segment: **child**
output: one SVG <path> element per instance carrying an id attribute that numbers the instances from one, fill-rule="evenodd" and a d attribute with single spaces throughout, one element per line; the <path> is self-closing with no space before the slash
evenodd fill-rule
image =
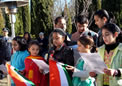
<path id="1" fill-rule="evenodd" d="M 22 37 L 16 36 L 18 37 L 13 38 L 12 42 L 12 46 L 14 50 L 15 51 L 17 51 L 12 55 L 11 60 L 11 65 L 15 67 L 16 69 L 20 71 L 23 70 L 24 70 L 25 67 L 24 62 L 25 59 L 28 55 L 29 57 L 29 54 L 27 50 L 27 47 L 26 42 Z M 11 86 L 15 86 L 15 85 L 13 81 L 13 79 L 11 82 Z"/>
<path id="2" fill-rule="evenodd" d="M 105 44 L 98 49 L 98 51 L 100 55 L 103 59 L 108 68 L 103 70 L 105 74 L 106 75 L 99 74 L 97 77 L 97 86 L 122 86 L 122 84 L 119 84 L 118 81 L 122 79 L 121 74 L 122 76 L 122 44 L 120 43 L 120 39 L 122 38 L 121 34 L 122 35 L 120 32 L 120 28 L 116 25 L 111 23 L 107 23 L 109 24 L 104 25 L 102 29 L 102 36 L 105 43 Z"/>
<path id="3" fill-rule="evenodd" d="M 106 24 L 110 22 L 113 22 L 114 20 L 113 16 L 110 16 L 108 12 L 106 10 L 102 9 L 103 10 L 99 10 L 95 12 L 94 17 L 95 23 L 98 27 L 100 29 L 98 33 L 97 45 L 96 43 L 97 47 L 98 47 L 102 46 L 104 43 L 103 39 L 102 38 L 101 28 Z M 112 14 L 111 13 L 111 15 L 112 15 Z"/>
<path id="4" fill-rule="evenodd" d="M 51 48 L 49 52 L 48 58 L 51 59 L 50 56 L 52 54 L 53 54 L 53 58 L 51 58 L 58 62 L 61 62 L 65 64 L 72 65 L 73 67 L 74 63 L 73 50 L 67 46 L 66 45 L 66 40 L 65 42 L 66 38 L 65 40 L 66 34 L 62 29 L 56 29 L 52 32 L 53 40 L 53 46 L 55 46 Z M 72 76 L 72 74 L 73 73 L 69 72 L 69 75 Z"/>
<path id="5" fill-rule="evenodd" d="M 94 79 L 90 77 L 89 76 L 89 69 L 90 69 L 88 65 L 86 64 L 82 58 L 82 55 L 81 58 L 79 58 L 76 64 L 76 68 L 71 66 L 67 66 L 66 69 L 69 70 L 73 71 L 73 81 L 72 81 L 74 86 L 94 86 Z M 81 36 L 77 42 L 78 48 L 77 48 L 80 54 L 81 53 L 90 53 L 90 51 L 94 43 L 93 39 L 89 36 L 82 36 L 82 38 Z"/>
<path id="6" fill-rule="evenodd" d="M 37 64 L 33 62 L 32 59 L 44 60 L 43 61 L 45 60 L 41 57 L 39 56 L 38 56 L 40 48 L 39 50 L 39 43 L 36 41 L 32 41 L 29 43 L 28 50 L 30 54 L 30 56 L 28 56 L 25 60 L 25 70 L 23 71 L 26 78 L 27 78 L 33 82 L 36 86 L 47 86 L 46 76 L 43 74 L 43 70 L 39 69 L 40 68 L 36 65 Z"/>

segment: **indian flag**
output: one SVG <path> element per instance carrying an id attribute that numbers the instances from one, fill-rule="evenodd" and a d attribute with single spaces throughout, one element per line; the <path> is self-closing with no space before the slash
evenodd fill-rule
<path id="1" fill-rule="evenodd" d="M 9 64 L 6 64 L 7 69 L 8 73 L 11 77 L 13 80 L 16 86 L 35 86 L 34 83 L 29 80 L 20 74 L 14 67 Z"/>
<path id="2" fill-rule="evenodd" d="M 63 65 L 55 61 L 51 60 L 50 59 L 49 64 L 50 78 L 50 86 L 73 86 L 72 83 L 72 82 L 68 74 L 68 73 L 65 68 L 65 65 Z"/>

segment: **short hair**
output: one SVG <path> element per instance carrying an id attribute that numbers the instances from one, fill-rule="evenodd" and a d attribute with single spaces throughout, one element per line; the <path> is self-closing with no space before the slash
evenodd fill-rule
<path id="1" fill-rule="evenodd" d="M 88 18 L 84 15 L 78 15 L 80 16 L 76 17 L 76 23 L 78 23 L 83 24 L 88 23 Z"/>
<path id="2" fill-rule="evenodd" d="M 56 18 L 54 22 L 56 23 L 54 24 L 57 24 L 60 18 L 61 19 L 66 19 L 64 17 L 60 16 Z"/>
<path id="3" fill-rule="evenodd" d="M 36 45 L 40 47 L 39 42 L 36 40 L 32 40 L 34 41 L 29 42 L 28 48 L 29 48 L 33 45 Z"/>

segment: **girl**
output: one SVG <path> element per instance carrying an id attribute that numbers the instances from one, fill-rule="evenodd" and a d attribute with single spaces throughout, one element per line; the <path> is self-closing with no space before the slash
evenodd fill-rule
<path id="1" fill-rule="evenodd" d="M 31 37 L 29 32 L 25 32 L 23 38 L 27 41 L 27 45 L 31 40 Z"/>
<path id="2" fill-rule="evenodd" d="M 29 57 L 29 54 L 27 50 L 27 47 L 26 42 L 22 37 L 16 36 L 18 37 L 13 38 L 12 42 L 12 46 L 14 50 L 15 51 L 17 51 L 12 55 L 11 60 L 11 65 L 13 66 L 20 71 L 23 70 L 24 70 L 25 67 L 24 62 L 25 59 L 28 55 Z M 11 82 L 11 86 L 15 86 L 14 81 L 13 83 L 13 79 Z"/>
<path id="3" fill-rule="evenodd" d="M 120 32 L 120 28 L 116 25 L 111 23 L 107 23 L 109 24 L 104 25 L 102 29 L 102 36 L 105 43 L 105 44 L 98 49 L 99 54 L 100 54 L 108 68 L 103 70 L 105 74 L 106 75 L 98 75 L 97 80 L 97 85 L 100 86 L 122 86 L 122 84 L 118 83 L 118 81 L 122 79 L 121 74 L 122 76 L 122 43 L 121 45 L 120 40 L 122 36 L 121 36 L 122 34 Z"/>
<path id="4" fill-rule="evenodd" d="M 95 12 L 94 17 L 95 23 L 98 27 L 99 28 L 101 29 L 102 27 L 103 26 L 108 23 L 111 22 L 115 21 L 114 20 L 114 15 L 113 17 L 112 13 L 110 17 L 107 11 L 102 9 L 103 10 L 99 10 Z M 98 47 L 102 46 L 104 43 L 102 38 L 102 34 L 100 29 L 98 33 L 97 45 L 96 43 L 97 47 Z"/>
<path id="5" fill-rule="evenodd" d="M 30 54 L 30 56 L 28 56 L 25 60 L 25 70 L 23 71 L 26 78 L 27 78 L 33 82 L 36 86 L 47 86 L 46 76 L 42 73 L 43 71 L 44 70 L 40 70 L 39 67 L 31 60 L 34 59 L 43 60 L 44 62 L 44 59 L 42 57 L 38 56 L 40 48 L 39 50 L 39 43 L 36 41 L 31 41 L 29 44 L 28 50 Z"/>
<path id="6" fill-rule="evenodd" d="M 74 63 L 73 50 L 67 46 L 66 45 L 66 40 L 65 42 L 66 38 L 65 40 L 66 36 L 66 33 L 61 29 L 56 29 L 52 32 L 53 40 L 53 46 L 55 46 L 51 48 L 49 52 L 48 58 L 50 59 L 54 59 L 55 61 L 64 63 L 65 64 L 72 65 L 73 67 Z M 51 56 L 53 53 L 53 58 L 50 58 L 50 54 Z M 72 74 L 73 73 L 69 72 L 69 75 L 72 76 Z"/>
<path id="7" fill-rule="evenodd" d="M 82 38 L 81 36 L 77 42 L 78 48 L 77 49 L 79 52 L 81 56 L 78 60 L 76 64 L 76 68 L 71 66 L 67 66 L 66 69 L 73 71 L 73 81 L 72 81 L 74 86 L 94 86 L 94 79 L 90 77 L 89 76 L 89 69 L 90 69 L 88 65 L 86 64 L 82 58 L 82 53 L 90 53 L 91 47 L 92 47 L 94 43 L 93 39 L 89 36 L 82 36 Z"/>

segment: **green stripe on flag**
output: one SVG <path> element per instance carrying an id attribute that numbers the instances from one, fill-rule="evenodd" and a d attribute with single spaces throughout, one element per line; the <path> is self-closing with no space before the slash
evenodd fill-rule
<path id="1" fill-rule="evenodd" d="M 66 69 L 65 70 L 66 65 L 67 64 L 63 65 L 62 66 L 62 67 L 64 71 L 68 81 L 69 86 L 73 86 L 72 82 L 68 73 Z"/>
<path id="2" fill-rule="evenodd" d="M 20 76 L 21 77 L 24 79 L 24 82 L 30 84 L 32 86 L 36 86 L 33 82 L 29 80 L 24 76 L 19 73 L 21 72 L 17 72 L 19 71 L 15 68 L 14 67 L 14 71 L 16 71 Z"/>

